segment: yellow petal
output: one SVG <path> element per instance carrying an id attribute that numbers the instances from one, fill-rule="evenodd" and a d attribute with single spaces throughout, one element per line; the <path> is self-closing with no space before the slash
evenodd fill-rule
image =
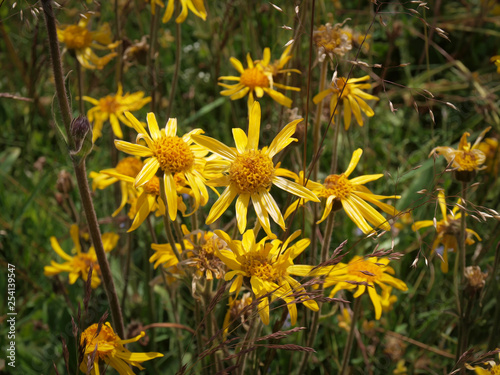
<path id="1" fill-rule="evenodd" d="M 153 140 L 157 141 L 161 137 L 161 133 L 157 122 L 154 113 L 150 112 L 147 114 L 147 118 L 148 128 L 150 133 Z"/>
<path id="2" fill-rule="evenodd" d="M 232 130 L 233 136 L 235 143 L 237 149 L 240 154 L 244 153 L 246 149 L 248 140 L 247 137 L 246 133 L 240 128 L 233 128 Z"/>
<path id="3" fill-rule="evenodd" d="M 236 196 L 237 194 L 236 190 L 233 186 L 229 185 L 224 191 L 219 198 L 212 207 L 206 220 L 206 224 L 211 224 L 216 220 L 225 212 Z"/>
<path id="4" fill-rule="evenodd" d="M 254 102 L 249 116 L 249 120 L 248 139 L 246 150 L 258 150 L 259 137 L 260 133 L 261 112 L 261 108 L 259 102 Z"/>
<path id="5" fill-rule="evenodd" d="M 312 192 L 307 188 L 301 185 L 291 181 L 285 179 L 281 177 L 275 176 L 272 181 L 274 185 L 290 193 L 303 198 L 316 202 L 320 201 L 318 197 Z"/>
<path id="6" fill-rule="evenodd" d="M 250 198 L 250 194 L 240 194 L 236 202 L 236 217 L 239 231 L 242 233 L 245 231 L 247 223 L 247 212 Z"/>
<path id="7" fill-rule="evenodd" d="M 159 164 L 158 159 L 153 157 L 153 158 L 148 159 L 141 170 L 136 177 L 135 182 L 135 187 L 139 187 L 143 185 L 149 181 L 154 177 L 156 173 L 159 168 Z"/>
<path id="8" fill-rule="evenodd" d="M 164 173 L 164 185 L 167 202 L 167 206 L 170 219 L 173 221 L 175 221 L 177 217 L 177 197 L 176 184 L 172 174 L 170 173 Z"/>
<path id="9" fill-rule="evenodd" d="M 346 177 L 350 177 L 349 176 L 354 170 L 359 162 L 360 158 L 363 153 L 363 150 L 360 148 L 356 149 L 353 154 L 348 167 L 345 173 L 344 173 Z M 352 180 L 349 181 L 352 183 Z"/>
<path id="10" fill-rule="evenodd" d="M 297 119 L 286 125 L 278 134 L 274 139 L 269 147 L 268 152 L 269 157 L 273 157 L 292 142 L 296 141 L 297 139 L 291 138 L 295 132 L 297 124 L 301 122 L 304 119 Z"/>
<path id="11" fill-rule="evenodd" d="M 206 136 L 200 135 L 192 135 L 191 139 L 192 138 L 195 143 L 201 146 L 206 148 L 212 152 L 222 157 L 222 158 L 233 161 L 237 156 L 236 152 L 221 142 L 212 138 Z"/>
<path id="12" fill-rule="evenodd" d="M 149 157 L 153 155 L 153 152 L 148 148 L 144 146 L 130 143 L 125 141 L 115 140 L 115 147 L 119 150 L 126 153 L 137 156 L 144 157 Z"/>

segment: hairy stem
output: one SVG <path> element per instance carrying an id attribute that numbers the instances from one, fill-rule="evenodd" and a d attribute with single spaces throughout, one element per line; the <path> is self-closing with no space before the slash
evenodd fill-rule
<path id="1" fill-rule="evenodd" d="M 361 296 L 360 296 L 354 300 L 353 313 L 351 321 L 351 325 L 350 330 L 344 351 L 341 370 L 339 374 L 342 375 L 347 374 L 347 371 L 354 340 L 356 328 L 356 324 L 359 317 L 359 314 L 361 310 Z"/>

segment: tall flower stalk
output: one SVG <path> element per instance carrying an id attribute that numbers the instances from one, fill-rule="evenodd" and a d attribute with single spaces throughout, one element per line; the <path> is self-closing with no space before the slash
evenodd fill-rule
<path id="1" fill-rule="evenodd" d="M 100 230 L 92 200 L 91 193 L 88 183 L 85 162 L 85 154 L 81 159 L 73 155 L 72 159 L 83 207 L 86 217 L 92 242 L 95 250 L 103 279 L 103 283 L 109 303 L 114 326 L 118 336 L 125 337 L 122 314 L 110 268 L 103 245 Z M 88 137 L 88 133 L 90 130 L 90 124 L 85 120 L 86 124 L 77 124 L 73 121 L 64 83 L 63 73 L 55 20 L 51 0 L 42 0 L 42 2 L 49 40 L 49 45 L 58 101 L 67 135 L 67 143 L 70 153 L 73 152 L 81 151 L 82 144 L 77 144 L 86 141 L 83 139 L 78 139 L 83 133 L 83 138 L 87 137 L 87 141 L 92 141 Z M 87 129 L 74 129 L 78 125 L 87 126 Z M 80 146 L 78 150 L 76 146 Z"/>

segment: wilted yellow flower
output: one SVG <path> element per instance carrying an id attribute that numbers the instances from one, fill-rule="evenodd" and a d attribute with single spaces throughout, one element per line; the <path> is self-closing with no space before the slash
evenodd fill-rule
<path id="1" fill-rule="evenodd" d="M 128 126 L 132 126 L 129 121 L 125 118 L 124 113 L 126 111 L 132 112 L 141 109 L 143 106 L 151 101 L 151 97 L 144 97 L 144 92 L 140 91 L 132 94 L 127 93 L 123 96 L 123 87 L 119 82 L 117 94 L 105 96 L 105 97 L 98 100 L 87 96 L 81 97 L 85 100 L 95 105 L 95 107 L 91 108 L 87 113 L 88 120 L 93 123 L 93 142 L 102 135 L 103 123 L 109 120 L 111 124 L 113 132 L 117 138 L 123 138 L 123 134 L 120 125 L 121 122 Z"/>
<path id="2" fill-rule="evenodd" d="M 177 186 L 175 175 L 180 174 L 190 187 L 195 203 L 194 212 L 198 209 L 199 205 L 205 205 L 208 200 L 208 192 L 205 185 L 205 179 L 201 172 L 205 164 L 204 158 L 209 152 L 203 148 L 193 144 L 192 136 L 204 132 L 200 129 L 195 129 L 185 135 L 181 138 L 177 136 L 177 119 L 173 118 L 169 119 L 164 129 L 160 130 L 154 114 L 148 112 L 147 119 L 150 135 L 140 122 L 129 112 L 124 112 L 127 118 L 138 133 L 137 141 L 144 140 L 147 146 L 115 140 L 115 144 L 118 149 L 129 154 L 148 158 L 142 170 L 135 178 L 135 186 L 139 187 L 145 185 L 154 178 L 158 170 L 163 174 L 164 187 L 167 203 L 169 218 L 173 221 L 177 218 L 178 203 Z"/>
<path id="3" fill-rule="evenodd" d="M 134 338 L 122 340 L 115 332 L 108 321 L 100 326 L 97 323 L 92 325 L 82 332 L 80 340 L 80 345 L 83 349 L 84 357 L 80 365 L 80 370 L 85 373 L 89 373 L 89 369 L 87 365 L 89 359 L 94 358 L 92 369 L 90 375 L 99 375 L 99 361 L 102 360 L 108 365 L 112 367 L 121 375 L 132 375 L 133 373 L 129 366 L 135 366 L 141 370 L 145 369 L 141 365 L 141 363 L 159 357 L 163 357 L 163 354 L 154 352 L 140 353 L 133 353 L 123 346 L 137 341 L 146 335 L 144 332 Z"/>
<path id="4" fill-rule="evenodd" d="M 176 19 L 176 23 L 180 23 L 184 22 L 187 17 L 189 10 L 201 19 L 206 20 L 207 14 L 204 4 L 203 0 L 168 0 L 167 7 L 161 22 L 165 23 L 168 22 L 171 18 L 173 14 L 175 6 L 174 2 L 181 6 L 181 11 L 179 15 Z M 152 0 L 152 9 L 153 15 L 155 10 L 155 2 L 162 7 L 165 6 L 161 0 Z"/>
<path id="5" fill-rule="evenodd" d="M 434 148 L 431 152 L 429 156 L 435 154 L 444 156 L 448 163 L 452 163 L 452 167 L 457 169 L 457 173 L 456 176 L 459 181 L 468 181 L 472 178 L 476 171 L 483 169 L 482 165 L 486 159 L 486 155 L 478 147 L 485 134 L 492 128 L 490 126 L 480 134 L 473 146 L 467 141 L 467 137 L 471 135 L 466 131 L 462 136 L 457 150 L 447 146 L 442 146 Z"/>
<path id="6" fill-rule="evenodd" d="M 460 224 L 461 214 L 458 207 L 461 203 L 461 199 L 458 200 L 457 205 L 454 206 L 452 212 L 448 214 L 446 205 L 445 196 L 443 191 L 439 191 L 438 196 L 438 201 L 443 219 L 438 221 L 430 220 L 417 221 L 412 226 L 413 231 L 416 231 L 422 228 L 434 226 L 437 232 L 437 236 L 432 245 L 432 251 L 435 252 L 439 244 L 443 245 L 443 250 L 441 268 L 443 273 L 448 273 L 448 250 L 458 251 L 458 245 L 457 238 L 460 233 Z M 474 243 L 473 236 L 475 236 L 480 241 L 482 240 L 477 233 L 470 229 L 466 229 L 467 235 L 466 240 L 466 244 L 470 245 Z"/>
<path id="7" fill-rule="evenodd" d="M 76 252 L 76 255 L 72 256 L 63 251 L 57 240 L 53 235 L 50 239 L 51 245 L 54 251 L 67 262 L 61 264 L 51 261 L 51 265 L 43 267 L 45 276 L 53 276 L 65 272 L 69 272 L 69 283 L 73 285 L 80 276 L 86 282 L 91 264 L 93 268 L 91 279 L 91 287 L 96 289 L 100 282 L 100 269 L 94 247 L 92 245 L 87 252 L 82 252 L 80 241 L 79 229 L 77 225 L 72 225 L 70 229 L 70 234 L 74 244 L 72 252 Z M 119 237 L 116 233 L 105 233 L 101 236 L 105 252 L 109 252 L 116 247 Z"/>
<path id="8" fill-rule="evenodd" d="M 182 263 L 188 266 L 196 268 L 196 279 L 205 276 L 207 280 L 212 280 L 213 278 L 220 279 L 225 275 L 225 265 L 219 258 L 216 250 L 225 249 L 227 244 L 212 232 L 197 230 L 190 232 L 184 224 L 182 229 L 186 239 L 191 245 L 186 251 L 186 255 L 188 258 Z"/>
<path id="9" fill-rule="evenodd" d="M 238 197 L 236 203 L 236 217 L 240 234 L 245 231 L 247 223 L 247 211 L 251 199 L 260 223 L 270 238 L 276 238 L 270 229 L 269 215 L 285 231 L 285 224 L 281 212 L 269 191 L 273 185 L 294 195 L 315 201 L 320 201 L 310 190 L 301 185 L 282 178 L 289 173 L 284 169 L 275 166 L 272 158 L 296 139 L 292 137 L 298 124 L 302 119 L 293 121 L 284 127 L 275 138 L 269 147 L 259 148 L 261 109 L 259 102 L 254 102 L 249 117 L 248 137 L 241 128 L 233 128 L 233 135 L 237 148 L 231 148 L 212 138 L 200 135 L 193 135 L 191 139 L 220 157 L 224 160 L 207 162 L 206 169 L 216 170 L 223 175 L 212 184 L 227 187 L 212 207 L 206 220 L 207 225 L 213 223 L 225 212 L 234 199 Z"/>
<path id="10" fill-rule="evenodd" d="M 280 71 L 279 66 L 287 61 L 287 57 L 282 57 L 278 63 L 273 66 L 269 64 L 270 60 L 270 51 L 267 47 L 264 52 L 264 60 L 255 63 L 247 53 L 247 62 L 248 68 L 245 69 L 242 64 L 238 59 L 231 57 L 230 61 L 234 68 L 240 73 L 240 77 L 234 76 L 225 76 L 219 77 L 219 80 L 237 81 L 237 83 L 232 85 L 223 83 L 218 84 L 227 89 L 220 92 L 222 96 L 230 96 L 231 100 L 241 99 L 248 94 L 248 107 L 250 111 L 256 98 L 262 98 L 265 92 L 273 99 L 280 104 L 289 108 L 291 108 L 292 100 L 273 88 L 276 87 L 288 90 L 293 90 L 297 91 L 300 89 L 289 86 L 274 83 L 273 74 L 286 71 Z"/>
<path id="11" fill-rule="evenodd" d="M 314 268 L 313 266 L 299 265 L 294 265 L 293 260 L 304 251 L 310 243 L 310 239 L 303 239 L 290 246 L 290 243 L 300 235 L 300 231 L 295 232 L 284 242 L 277 240 L 267 243 L 267 236 L 257 243 L 253 229 L 244 232 L 242 241 L 234 240 L 226 233 L 220 230 L 214 231 L 227 245 L 230 250 L 216 249 L 217 254 L 230 270 L 225 276 L 226 281 L 234 279 L 229 292 L 238 294 L 244 278 L 250 278 L 250 282 L 256 301 L 259 301 L 258 310 L 262 321 L 265 325 L 269 325 L 269 295 L 272 301 L 279 297 L 286 302 L 292 325 L 296 324 L 297 314 L 296 302 L 300 302 L 313 311 L 318 311 L 318 306 L 316 302 L 306 296 L 305 290 L 300 283 L 295 280 L 291 275 L 301 275 L 316 276 L 327 273 L 328 269 Z"/>
<path id="12" fill-rule="evenodd" d="M 325 289 L 335 284 L 335 288 L 330 292 L 330 297 L 334 297 L 337 292 L 344 289 L 352 291 L 357 289 L 353 296 L 356 298 L 360 297 L 367 290 L 375 309 L 375 316 L 377 320 L 380 319 L 382 312 L 382 298 L 377 292 L 375 285 L 379 285 L 383 291 L 391 286 L 406 292 L 408 289 L 404 282 L 390 275 L 395 273 L 394 269 L 388 265 L 390 260 L 384 258 L 370 257 L 366 259 L 356 255 L 348 264 L 340 263 L 333 267 L 326 277 L 324 287 Z"/>
<path id="13" fill-rule="evenodd" d="M 325 25 L 320 26 L 317 30 L 313 32 L 313 41 L 318 49 L 318 58 L 321 63 L 328 56 L 331 61 L 337 56 L 344 56 L 348 51 L 352 49 L 352 45 L 351 40 L 352 36 L 351 32 L 347 32 L 341 28 L 342 24 L 335 24 L 333 27 L 329 22 Z"/>
<path id="14" fill-rule="evenodd" d="M 369 76 L 368 75 L 358 78 L 351 78 L 347 79 L 342 77 L 333 79 L 329 88 L 317 94 L 313 99 L 314 103 L 318 104 L 327 96 L 331 93 L 330 106 L 330 116 L 335 109 L 335 114 L 339 113 L 340 108 L 342 103 L 343 109 L 344 129 L 348 130 L 350 126 L 352 115 L 353 114 L 359 126 L 363 126 L 364 122 L 361 111 L 368 117 L 374 116 L 374 111 L 364 100 L 380 100 L 375 96 L 371 95 L 363 91 L 372 87 L 371 83 L 360 83 L 368 80 Z M 341 98 L 341 103 L 338 103 Z"/>
<path id="15" fill-rule="evenodd" d="M 98 31 L 91 31 L 86 28 L 91 19 L 91 14 L 87 13 L 79 22 L 77 25 L 63 25 L 57 28 L 58 41 L 65 44 L 66 49 L 74 52 L 79 62 L 84 68 L 91 69 L 102 69 L 111 59 L 118 54 L 114 52 L 99 58 L 95 53 L 92 48 L 99 49 L 108 49 L 112 50 L 118 46 L 120 42 L 112 42 L 112 36 L 109 24 L 106 23 L 101 26 Z"/>
<path id="16" fill-rule="evenodd" d="M 246 293 L 245 292 L 240 300 L 235 297 L 229 297 L 228 309 L 225 316 L 223 324 L 224 337 L 226 337 L 229 332 L 229 330 L 231 323 L 239 319 L 242 326 L 247 330 L 249 329 L 248 320 L 252 311 L 250 307 L 253 301 L 250 291 Z"/>

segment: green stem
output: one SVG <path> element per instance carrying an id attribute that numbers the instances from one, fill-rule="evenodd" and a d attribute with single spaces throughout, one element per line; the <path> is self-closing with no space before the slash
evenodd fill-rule
<path id="1" fill-rule="evenodd" d="M 249 349 L 254 342 L 256 337 L 259 330 L 257 325 L 260 324 L 260 317 L 256 307 L 253 307 L 251 315 L 251 321 L 242 346 L 241 351 Z M 242 355 L 238 357 L 238 365 L 240 365 L 239 372 L 240 375 L 245 375 L 245 370 L 249 356 L 249 352 L 247 352 Z"/>
<path id="2" fill-rule="evenodd" d="M 169 97 L 168 108 L 166 112 L 166 118 L 169 119 L 171 114 L 175 96 L 179 75 L 181 60 L 181 51 L 182 53 L 181 44 L 181 24 L 176 23 L 176 47 L 175 66 L 174 73 L 172 78 L 170 94 Z"/>
<path id="3" fill-rule="evenodd" d="M 330 174 L 335 174 L 337 170 L 338 160 L 338 143 L 340 130 L 341 126 L 340 121 L 340 110 L 337 116 L 337 121 L 335 125 L 334 137 L 333 141 L 332 150 L 332 156 Z"/>
<path id="4" fill-rule="evenodd" d="M 103 246 L 100 230 L 93 204 L 90 189 L 88 184 L 85 160 L 83 160 L 79 163 L 74 160 L 73 164 L 78 185 L 83 208 L 85 213 L 93 246 L 95 250 L 103 280 L 103 284 L 110 307 L 113 324 L 118 337 L 125 338 L 122 314 L 110 268 Z M 56 87 L 56 92 L 62 116 L 67 133 L 68 145 L 71 151 L 75 149 L 75 142 L 70 131 L 70 127 L 72 118 L 64 84 L 55 19 L 52 7 L 51 0 L 42 0 L 43 9 L 48 33 L 49 44 Z"/>
<path id="5" fill-rule="evenodd" d="M 119 0 L 114 1 L 115 25 L 116 39 L 122 42 L 118 46 L 116 64 L 116 81 L 121 84 L 123 83 L 123 48 L 122 37 L 121 16 L 119 6 Z"/>
<path id="6" fill-rule="evenodd" d="M 347 371 L 350 357 L 352 350 L 355 335 L 356 325 L 361 309 L 361 296 L 360 296 L 354 300 L 353 313 L 351 321 L 351 325 L 350 330 L 344 351 L 341 370 L 339 374 L 342 375 L 347 374 Z"/>
<path id="7" fill-rule="evenodd" d="M 464 207 L 466 203 L 467 184 L 466 182 L 462 182 L 461 213 L 459 241 L 459 253 L 457 256 L 457 262 L 459 265 L 460 272 L 455 274 L 456 279 L 455 284 L 463 288 L 458 287 L 456 291 L 458 293 L 459 314 L 458 331 L 458 343 L 456 355 L 456 360 L 457 362 L 466 349 L 467 336 L 466 317 L 466 311 L 464 311 L 464 304 L 465 290 L 464 286 L 465 282 L 466 252 L 466 240 L 467 236 L 466 229 L 466 211 Z M 465 368 L 461 368 L 460 374 L 465 374 Z M 457 272 L 457 267 L 454 268 Z"/>

